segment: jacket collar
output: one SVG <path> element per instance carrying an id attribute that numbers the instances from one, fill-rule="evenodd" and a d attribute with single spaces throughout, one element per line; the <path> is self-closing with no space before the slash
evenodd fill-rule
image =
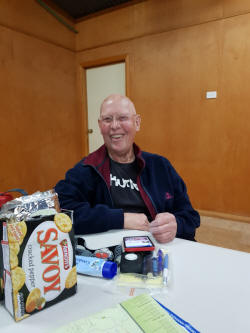
<path id="1" fill-rule="evenodd" d="M 90 165 L 99 169 L 101 167 L 105 164 L 107 163 L 107 159 L 109 162 L 109 157 L 106 146 L 104 145 L 103 144 L 100 148 L 95 151 L 91 153 L 83 160 L 85 165 Z M 142 156 L 142 152 L 139 147 L 134 143 L 133 145 L 135 156 L 136 159 L 140 170 L 144 168 L 145 166 L 145 162 Z"/>
<path id="2" fill-rule="evenodd" d="M 89 165 L 93 166 L 97 168 L 104 163 L 104 162 L 108 157 L 108 155 L 107 150 L 105 145 L 102 145 L 100 148 L 93 152 L 88 155 L 83 161 L 85 165 Z"/>

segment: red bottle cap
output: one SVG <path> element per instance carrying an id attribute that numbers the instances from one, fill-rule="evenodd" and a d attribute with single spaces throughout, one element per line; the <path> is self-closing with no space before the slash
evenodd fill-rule
<path id="1" fill-rule="evenodd" d="M 3 192 L 4 193 L 0 193 L 0 207 L 7 202 L 13 200 L 13 198 L 11 194 Z"/>

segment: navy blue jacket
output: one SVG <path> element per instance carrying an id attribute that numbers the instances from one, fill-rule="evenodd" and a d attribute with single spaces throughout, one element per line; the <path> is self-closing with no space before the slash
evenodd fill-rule
<path id="1" fill-rule="evenodd" d="M 55 187 L 55 190 L 58 194 L 61 208 L 70 209 L 74 211 L 74 228 L 76 234 L 84 234 L 102 232 L 112 229 L 122 229 L 124 226 L 124 214 L 122 209 L 114 208 L 110 192 L 110 162 L 106 148 L 104 145 L 97 150 L 86 157 L 67 172 L 64 180 L 59 181 Z M 153 220 L 157 213 L 168 212 L 175 215 L 177 223 L 177 237 L 193 240 L 195 235 L 195 230 L 200 224 L 200 218 L 198 213 L 193 208 L 188 197 L 185 184 L 167 159 L 161 156 L 142 151 L 134 143 L 134 150 L 139 171 L 137 178 L 137 183 L 142 197 L 148 209 Z"/>

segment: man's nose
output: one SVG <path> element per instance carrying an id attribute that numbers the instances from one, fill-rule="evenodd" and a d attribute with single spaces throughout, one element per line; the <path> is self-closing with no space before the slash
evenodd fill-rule
<path id="1" fill-rule="evenodd" d="M 114 117 L 112 120 L 111 126 L 112 128 L 116 128 L 120 126 L 120 123 L 118 119 Z"/>

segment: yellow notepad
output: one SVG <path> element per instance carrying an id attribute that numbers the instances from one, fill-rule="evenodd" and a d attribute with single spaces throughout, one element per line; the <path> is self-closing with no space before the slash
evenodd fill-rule
<path id="1" fill-rule="evenodd" d="M 123 302 L 120 304 L 137 324 L 141 328 L 143 332 L 148 333 L 167 333 L 187 332 L 183 328 L 178 325 L 174 320 L 149 294 L 143 294 Z"/>
<path id="2" fill-rule="evenodd" d="M 177 324 L 165 310 L 148 294 L 142 294 L 125 301 L 113 308 L 109 308 L 105 310 L 90 316 L 71 323 L 54 331 L 56 333 L 107 333 L 128 333 L 126 332 L 141 333 L 143 332 L 148 333 L 182 333 L 187 331 Z"/>

